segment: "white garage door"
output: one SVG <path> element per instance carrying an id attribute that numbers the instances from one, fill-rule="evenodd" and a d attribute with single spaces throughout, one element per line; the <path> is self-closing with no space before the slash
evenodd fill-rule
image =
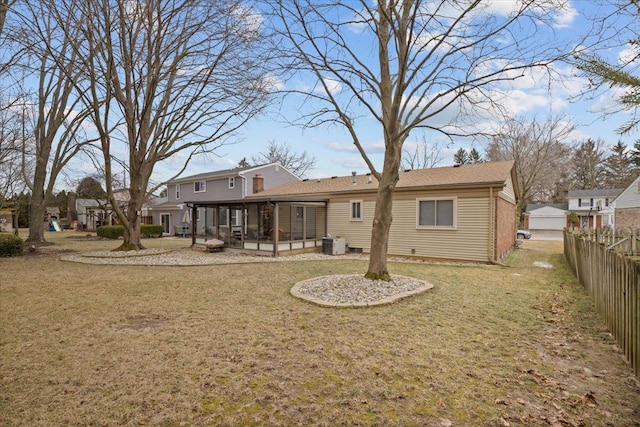
<path id="1" fill-rule="evenodd" d="M 533 230 L 563 230 L 566 225 L 564 216 L 560 217 L 536 217 L 530 216 L 529 221 L 529 228 Z"/>

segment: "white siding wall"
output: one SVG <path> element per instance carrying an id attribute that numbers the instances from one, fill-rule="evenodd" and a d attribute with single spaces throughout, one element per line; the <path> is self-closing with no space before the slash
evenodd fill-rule
<path id="1" fill-rule="evenodd" d="M 618 209 L 627 208 L 640 207 L 640 177 L 638 177 L 630 186 L 621 193 L 615 201 L 615 208 Z"/>

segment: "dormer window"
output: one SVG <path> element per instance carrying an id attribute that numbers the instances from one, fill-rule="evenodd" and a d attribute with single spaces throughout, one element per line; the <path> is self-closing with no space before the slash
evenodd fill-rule
<path id="1" fill-rule="evenodd" d="M 205 192 L 206 190 L 206 181 L 197 181 L 195 182 L 194 183 L 194 192 L 196 193 Z"/>
<path id="2" fill-rule="evenodd" d="M 235 188 L 235 177 L 229 177 L 228 180 L 228 188 L 231 189 Z"/>
<path id="3" fill-rule="evenodd" d="M 176 200 L 179 200 L 180 198 L 180 184 L 176 184 L 175 189 L 175 196 Z"/>

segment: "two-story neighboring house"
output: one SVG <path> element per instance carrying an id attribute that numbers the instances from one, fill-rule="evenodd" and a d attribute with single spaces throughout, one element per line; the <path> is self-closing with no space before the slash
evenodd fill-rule
<path id="1" fill-rule="evenodd" d="M 259 191 L 300 179 L 281 165 L 274 163 L 264 165 L 243 167 L 204 173 L 180 178 L 170 181 L 167 185 L 167 191 L 166 200 L 157 204 L 151 208 L 153 223 L 162 225 L 164 234 L 191 235 L 191 224 L 194 224 L 196 235 L 206 235 L 205 224 L 211 224 L 211 218 L 208 222 L 203 216 L 207 213 L 202 209 L 195 210 L 197 216 L 193 222 L 191 216 L 192 210 L 190 204 L 194 202 L 216 202 L 228 200 L 240 200 L 253 193 L 254 176 L 262 177 L 263 188 Z M 242 219 L 241 210 L 237 209 L 230 209 L 220 213 L 216 223 L 228 227 L 230 234 L 234 227 L 240 228 Z"/>
<path id="2" fill-rule="evenodd" d="M 614 211 L 612 202 L 622 191 L 622 189 L 590 189 L 586 190 L 572 190 L 568 192 L 568 211 L 577 213 L 579 220 L 579 226 L 582 228 L 600 228 L 609 226 L 613 226 L 614 216 Z"/>
<path id="3" fill-rule="evenodd" d="M 613 202 L 615 210 L 614 225 L 616 229 L 640 229 L 640 175 L 635 180 L 616 197 Z"/>

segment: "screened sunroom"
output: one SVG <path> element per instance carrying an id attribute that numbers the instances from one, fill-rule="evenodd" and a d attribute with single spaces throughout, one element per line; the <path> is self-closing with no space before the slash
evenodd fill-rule
<path id="1" fill-rule="evenodd" d="M 298 253 L 322 251 L 322 238 L 326 235 L 327 221 L 327 200 L 303 201 L 282 201 L 266 200 L 246 202 L 242 201 L 201 202 L 189 203 L 192 210 L 191 220 L 192 240 L 193 245 L 206 245 L 208 239 L 221 239 L 227 248 L 263 255 L 275 256 Z"/>

